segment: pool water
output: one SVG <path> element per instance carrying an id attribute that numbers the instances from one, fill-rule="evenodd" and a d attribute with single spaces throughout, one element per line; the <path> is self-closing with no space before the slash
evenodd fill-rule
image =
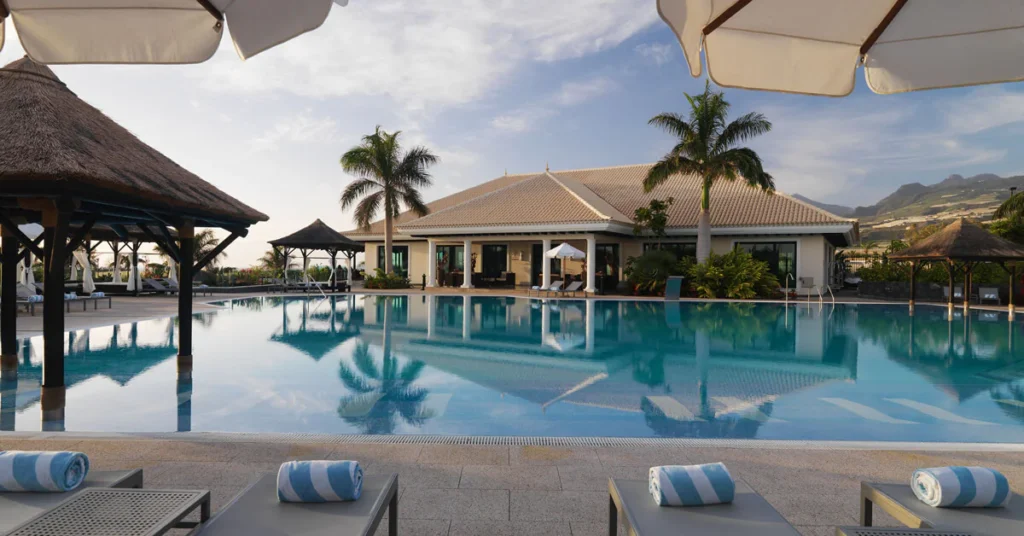
<path id="1" fill-rule="evenodd" d="M 836 440 L 1024 442 L 1024 356 L 1020 321 L 1009 322 L 1005 312 L 957 311 L 950 322 L 945 308 L 920 306 L 912 317 L 905 306 L 854 304 L 667 303 L 656 301 L 539 300 L 518 298 L 404 295 L 400 296 L 276 297 L 222 301 L 219 310 L 194 315 L 194 366 L 180 375 L 176 357 L 176 317 L 67 333 L 65 430 L 75 431 L 138 432 L 198 431 L 315 433 L 746 438 Z M 42 344 L 40 337 L 22 340 L 18 375 L 4 375 L 0 430 L 43 430 L 40 391 Z"/>

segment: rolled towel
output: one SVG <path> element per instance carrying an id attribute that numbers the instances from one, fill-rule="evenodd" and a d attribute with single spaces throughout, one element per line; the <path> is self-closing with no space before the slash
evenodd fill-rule
<path id="1" fill-rule="evenodd" d="M 102 292 L 94 292 L 89 296 L 94 297 L 105 297 L 105 294 Z"/>
<path id="2" fill-rule="evenodd" d="M 358 500 L 361 496 L 363 472 L 358 461 L 321 461 L 297 461 L 287 462 L 281 465 L 278 474 L 278 497 L 281 502 L 320 503 Z"/>
<path id="3" fill-rule="evenodd" d="M 735 492 L 735 483 L 725 465 L 721 463 L 681 466 L 661 466 L 649 468 L 649 489 L 656 503 L 661 506 L 698 506 L 733 502 Z"/>
<path id="4" fill-rule="evenodd" d="M 923 502 L 934 507 L 1003 507 L 1007 505 L 1011 495 L 1007 478 L 996 470 L 982 467 L 972 467 L 952 466 L 922 469 L 916 470 L 912 477 L 911 487 L 916 496 Z"/>
<path id="5" fill-rule="evenodd" d="M 33 303 L 41 303 L 44 301 L 44 297 L 41 295 L 33 295 L 28 297 L 28 302 Z"/>
<path id="6" fill-rule="evenodd" d="M 84 453 L 60 451 L 54 452 L 2 451 L 0 455 L 0 492 L 64 492 L 72 490 L 79 486 L 86 477 L 89 467 L 89 460 Z"/>

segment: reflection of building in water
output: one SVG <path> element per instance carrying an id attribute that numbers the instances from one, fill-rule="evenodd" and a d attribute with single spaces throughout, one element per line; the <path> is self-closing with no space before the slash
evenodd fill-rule
<path id="1" fill-rule="evenodd" d="M 918 308 L 913 316 L 908 315 L 903 307 L 876 307 L 873 315 L 858 318 L 857 328 L 862 336 L 881 345 L 886 349 L 889 359 L 929 381 L 953 400 L 961 403 L 981 393 L 1001 391 L 1005 392 L 1013 382 L 1024 378 L 1024 352 L 1017 343 L 1021 326 L 1015 322 L 1007 322 L 1002 314 L 985 311 L 972 311 L 965 315 L 960 311 L 955 311 L 953 322 L 949 321 L 946 310 L 938 307 Z"/>
<path id="2" fill-rule="evenodd" d="M 65 367 L 66 389 L 71 389 L 76 385 L 94 377 L 105 377 L 123 386 L 147 370 L 176 355 L 175 334 L 176 318 L 168 318 L 162 327 L 155 322 L 125 324 L 89 330 L 70 331 L 66 333 Z M 19 364 L 15 376 L 7 375 L 2 390 L 3 408 L 14 408 L 11 414 L 21 411 L 37 403 L 45 403 L 47 411 L 54 411 L 53 416 L 58 415 L 57 408 L 52 408 L 50 400 L 44 400 L 40 388 L 42 376 L 42 338 L 19 340 Z M 13 418 L 3 420 L 4 430 L 13 430 Z M 57 402 L 63 415 L 63 395 Z M 141 326 L 151 326 L 143 334 Z M 44 428 L 50 427 L 49 423 L 44 423 Z M 99 336 L 108 332 L 110 336 Z"/>
<path id="3" fill-rule="evenodd" d="M 326 298 L 315 299 L 297 298 L 281 298 L 274 301 L 273 306 L 282 308 L 282 325 L 280 330 L 271 335 L 270 340 L 285 344 L 305 354 L 318 361 L 348 340 L 358 335 L 360 330 L 360 312 L 355 311 L 355 296 L 331 296 Z M 299 311 L 299 321 L 292 320 L 288 312 Z"/>
<path id="4" fill-rule="evenodd" d="M 411 297 L 390 305 L 401 310 L 394 325 L 394 344 L 429 365 L 493 390 L 537 404 L 543 411 L 558 404 L 643 414 L 656 434 L 676 436 L 753 437 L 761 424 L 770 419 L 774 401 L 789 394 L 837 380 L 848 380 L 856 377 L 857 340 L 848 336 L 844 314 L 815 309 L 803 311 L 774 305 L 742 304 L 681 305 L 658 302 L 633 302 L 565 300 L 517 300 L 488 297 L 444 296 Z M 367 318 L 384 318 L 372 312 L 388 305 L 379 298 L 366 298 Z M 383 326 L 366 325 L 364 333 L 376 332 Z"/>

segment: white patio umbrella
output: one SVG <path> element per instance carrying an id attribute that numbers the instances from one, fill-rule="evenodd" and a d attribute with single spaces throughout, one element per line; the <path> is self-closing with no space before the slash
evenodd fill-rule
<path id="1" fill-rule="evenodd" d="M 208 60 L 218 48 L 226 22 L 239 57 L 246 59 L 318 27 L 324 22 L 331 8 L 332 0 L 0 0 L 0 49 L 4 40 L 4 20 L 9 14 L 25 52 L 36 62 L 54 64 L 94 63 L 167 64 L 196 63 Z M 333 0 L 340 5 L 345 6 L 348 0 Z"/>
<path id="2" fill-rule="evenodd" d="M 566 274 L 565 265 L 565 259 L 579 259 L 581 260 L 586 258 L 586 254 L 580 250 L 564 242 L 545 253 L 545 257 L 552 259 L 562 259 L 562 268 L 561 272 L 564 280 Z"/>
<path id="3" fill-rule="evenodd" d="M 854 90 L 857 67 L 863 66 L 869 88 L 881 94 L 1024 80 L 1024 57 L 1019 48 L 1024 39 L 1024 0 L 911 0 L 657 0 L 660 15 L 678 36 L 693 77 L 702 75 L 701 53 L 703 49 L 709 77 L 721 86 L 829 96 L 846 96 Z"/>
<path id="4" fill-rule="evenodd" d="M 77 250 L 73 252 L 73 258 L 83 267 L 83 291 L 87 294 L 91 294 L 95 291 L 96 287 L 93 279 L 91 265 L 87 256 L 84 251 Z"/>

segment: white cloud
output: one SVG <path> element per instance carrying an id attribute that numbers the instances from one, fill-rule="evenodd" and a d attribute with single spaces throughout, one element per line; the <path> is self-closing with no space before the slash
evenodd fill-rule
<path id="1" fill-rule="evenodd" d="M 512 111 L 508 113 L 497 116 L 490 123 L 492 127 L 500 131 L 515 133 L 520 133 L 532 130 L 537 122 L 553 114 L 552 110 L 542 107 L 535 107 L 533 108 L 524 108 Z"/>
<path id="2" fill-rule="evenodd" d="M 459 0 L 420 2 L 382 0 L 354 3 L 343 9 L 335 9 L 322 28 L 242 63 L 231 49 L 223 48 L 212 61 L 192 71 L 209 90 L 254 92 L 283 91 L 316 98 L 357 95 L 389 95 L 405 108 L 422 109 L 435 105 L 459 105 L 480 97 L 525 61 L 548 62 L 585 55 L 613 47 L 658 21 L 648 0 L 521 0 L 517 1 Z"/>
<path id="3" fill-rule="evenodd" d="M 652 43 L 644 43 L 635 47 L 634 51 L 642 57 L 650 61 L 659 66 L 669 62 L 671 59 L 676 47 L 668 44 Z"/>
<path id="4" fill-rule="evenodd" d="M 943 105 L 948 128 L 953 129 L 966 134 L 979 132 L 1012 124 L 1024 122 L 1024 93 L 1007 91 L 1004 87 L 992 86 L 977 89 L 965 96 L 948 100 Z"/>
<path id="5" fill-rule="evenodd" d="M 270 129 L 251 141 L 253 149 L 268 150 L 277 150 L 281 144 L 310 144 L 314 143 L 325 144 L 334 144 L 340 139 L 337 122 L 329 117 L 317 117 L 313 115 L 312 111 L 307 109 L 298 114 L 289 116 L 273 125 Z"/>
<path id="6" fill-rule="evenodd" d="M 619 86 L 611 79 L 604 76 L 597 76 L 584 80 L 564 82 L 556 92 L 529 105 L 497 116 L 490 123 L 492 127 L 500 131 L 515 133 L 522 133 L 533 129 L 542 120 L 557 115 L 561 107 L 577 106 L 612 91 Z"/>
<path id="7" fill-rule="evenodd" d="M 563 106 L 572 106 L 577 105 L 607 93 L 616 87 L 615 82 L 606 77 L 601 76 L 593 78 L 589 80 L 577 82 L 567 82 L 563 84 L 561 89 L 555 99 L 556 103 Z"/>

